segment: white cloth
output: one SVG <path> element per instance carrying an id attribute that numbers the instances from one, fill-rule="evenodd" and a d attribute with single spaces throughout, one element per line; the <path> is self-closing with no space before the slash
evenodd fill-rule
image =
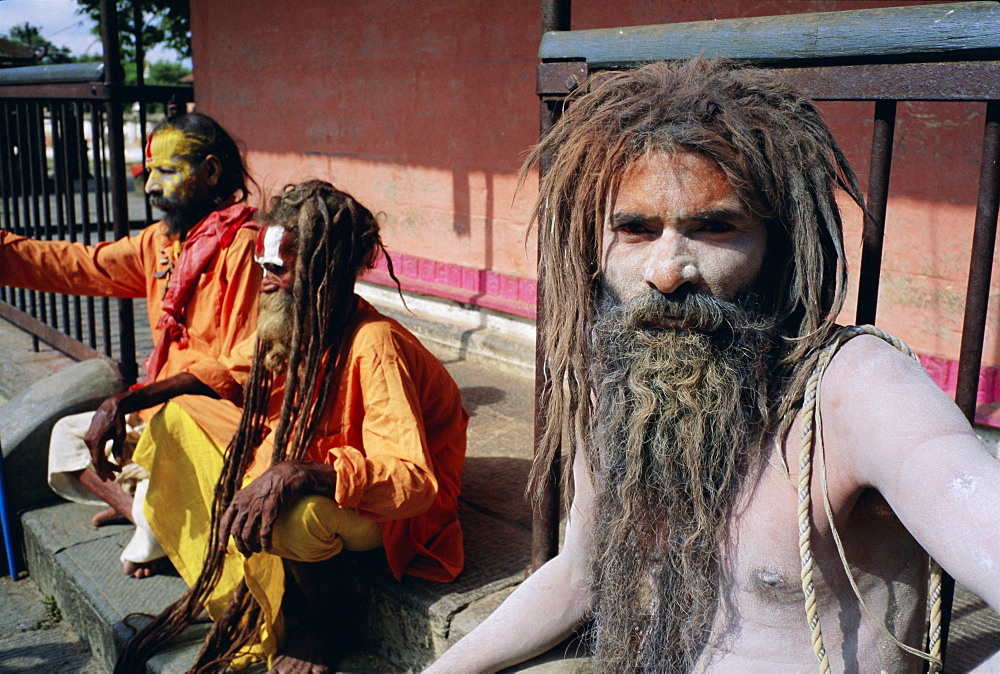
<path id="1" fill-rule="evenodd" d="M 48 462 L 48 483 L 55 493 L 68 500 L 82 504 L 102 506 L 107 505 L 76 478 L 75 473 L 92 467 L 90 453 L 83 439 L 90 425 L 95 412 L 85 412 L 62 418 L 55 423 L 51 435 Z M 128 461 L 116 477 L 116 481 L 126 492 L 134 495 L 133 508 L 133 517 L 137 524 L 136 532 L 122 553 L 121 560 L 139 563 L 148 562 L 166 556 L 149 527 L 142 510 L 148 479 L 148 472 L 137 464 Z M 125 442 L 124 455 L 129 457 L 146 424 L 136 415 L 129 415 L 126 420 L 127 433 Z M 108 441 L 106 452 L 112 462 L 117 462 L 111 455 L 112 442 Z"/>
<path id="2" fill-rule="evenodd" d="M 120 559 L 123 563 L 129 561 L 136 563 L 148 562 L 165 557 L 166 553 L 155 536 L 145 516 L 143 508 L 149 483 L 148 476 L 137 483 L 133 501 L 132 514 L 137 528 L 132 538 L 121 554 Z"/>

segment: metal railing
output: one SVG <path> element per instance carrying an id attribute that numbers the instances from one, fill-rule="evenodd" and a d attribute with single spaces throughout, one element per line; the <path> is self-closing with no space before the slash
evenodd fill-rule
<path id="1" fill-rule="evenodd" d="M 115 4 L 109 0 L 102 1 L 102 28 L 105 62 L 0 69 L 0 215 L 4 229 L 33 238 L 77 241 L 87 244 L 116 239 L 151 221 L 148 205 L 143 204 L 138 217 L 129 220 L 124 142 L 125 107 L 137 102 L 143 142 L 147 107 L 154 102 L 193 100 L 191 87 L 142 86 L 122 85 Z M 69 296 L 0 287 L 0 315 L 33 335 L 37 349 L 41 340 L 79 361 L 101 355 L 114 358 L 125 381 L 134 382 L 138 374 L 136 347 L 136 319 L 132 300 Z M 141 15 L 134 16 L 136 35 L 141 35 Z"/>

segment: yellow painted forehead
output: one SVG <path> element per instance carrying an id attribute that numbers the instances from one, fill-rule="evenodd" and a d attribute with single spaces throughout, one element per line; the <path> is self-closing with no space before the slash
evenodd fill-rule
<path id="1" fill-rule="evenodd" d="M 146 163 L 169 161 L 174 158 L 185 157 L 199 157 L 208 154 L 206 145 L 201 137 L 178 130 L 168 128 L 157 132 L 150 137 L 146 152 Z"/>

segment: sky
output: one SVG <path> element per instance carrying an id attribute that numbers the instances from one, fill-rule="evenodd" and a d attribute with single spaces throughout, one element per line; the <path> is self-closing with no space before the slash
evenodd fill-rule
<path id="1" fill-rule="evenodd" d="M 12 27 L 26 22 L 38 27 L 41 35 L 57 46 L 69 48 L 72 55 L 98 54 L 102 53 L 102 46 L 98 37 L 90 31 L 97 24 L 85 14 L 78 13 L 79 6 L 75 0 L 0 0 L 0 35 L 7 35 Z M 178 57 L 175 51 L 157 47 L 149 52 L 146 57 L 148 62 L 167 61 L 176 62 Z"/>

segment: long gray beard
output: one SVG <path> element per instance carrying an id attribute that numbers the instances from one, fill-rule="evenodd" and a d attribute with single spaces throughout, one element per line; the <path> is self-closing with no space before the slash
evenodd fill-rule
<path id="1" fill-rule="evenodd" d="M 263 356 L 263 365 L 273 374 L 280 374 L 286 370 L 294 323 L 294 305 L 291 293 L 279 290 L 273 292 L 260 294 L 257 330 L 257 336 L 261 344 Z"/>
<path id="2" fill-rule="evenodd" d="M 593 383 L 596 400 L 588 452 L 596 491 L 593 640 L 599 671 L 683 672 L 691 670 L 708 639 L 718 603 L 723 572 L 720 550 L 730 512 L 744 480 L 763 459 L 763 440 L 769 421 L 768 373 L 774 344 L 772 324 L 736 305 L 692 293 L 678 301 L 653 293 L 604 309 L 594 331 Z M 689 329 L 653 328 L 661 317 L 679 318 Z"/>

